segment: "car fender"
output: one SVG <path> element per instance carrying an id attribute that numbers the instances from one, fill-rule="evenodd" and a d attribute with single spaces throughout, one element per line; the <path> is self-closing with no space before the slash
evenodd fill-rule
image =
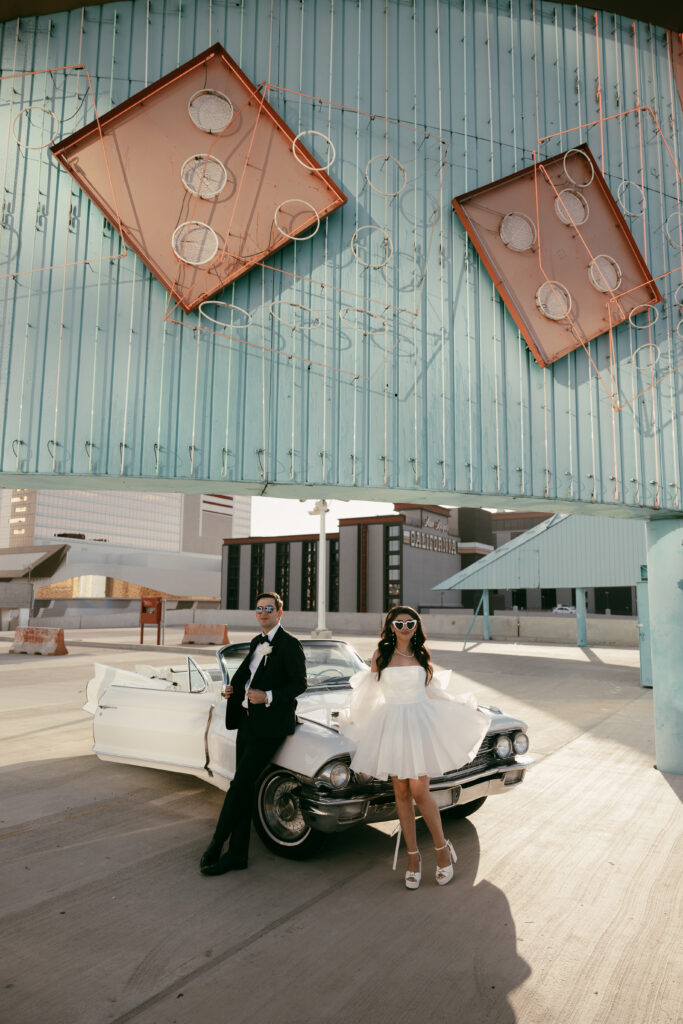
<path id="1" fill-rule="evenodd" d="M 355 744 L 334 729 L 309 721 L 300 721 L 296 726 L 294 734 L 288 736 L 273 758 L 274 764 L 300 775 L 312 778 L 325 763 L 337 756 L 354 755 Z"/>
<path id="2" fill-rule="evenodd" d="M 491 723 L 487 731 L 490 734 L 515 730 L 526 732 L 528 727 L 523 721 L 517 718 L 497 711 L 492 713 L 489 708 L 479 708 L 491 716 Z"/>

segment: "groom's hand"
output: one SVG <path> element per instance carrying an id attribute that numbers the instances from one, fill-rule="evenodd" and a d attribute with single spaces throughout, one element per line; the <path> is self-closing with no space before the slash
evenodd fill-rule
<path id="1" fill-rule="evenodd" d="M 265 704 L 267 700 L 267 695 L 265 691 L 260 690 L 250 687 L 247 694 L 249 702 L 253 704 Z"/>

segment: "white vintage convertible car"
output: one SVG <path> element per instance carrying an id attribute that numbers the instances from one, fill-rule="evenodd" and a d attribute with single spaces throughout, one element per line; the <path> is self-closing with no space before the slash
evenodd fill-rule
<path id="1" fill-rule="evenodd" d="M 338 722 L 350 702 L 349 677 L 368 666 L 348 643 L 335 640 L 304 640 L 303 645 L 307 661 L 308 689 L 298 702 L 298 722 L 294 735 L 287 737 L 259 781 L 255 795 L 254 824 L 262 840 L 273 852 L 301 860 L 315 852 L 328 834 L 359 824 L 396 819 L 396 812 L 391 784 L 353 773 L 349 767 L 355 744 L 339 732 Z M 221 690 L 248 651 L 247 643 L 234 643 L 217 650 L 218 668 L 200 668 L 191 656 L 182 668 L 136 666 L 135 672 L 97 664 L 87 687 L 87 700 L 83 709 L 94 716 L 94 752 L 102 759 L 192 774 L 226 790 L 234 773 L 236 731 L 227 731 Z M 489 795 L 506 792 L 520 784 L 533 761 L 526 754 L 528 747 L 525 724 L 495 708 L 481 708 L 490 718 L 489 730 L 477 755 L 468 765 L 431 781 L 431 789 L 443 811 L 462 818 L 478 809 Z"/>

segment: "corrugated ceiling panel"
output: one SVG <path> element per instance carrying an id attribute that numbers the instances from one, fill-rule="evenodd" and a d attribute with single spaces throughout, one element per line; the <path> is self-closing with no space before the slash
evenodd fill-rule
<path id="1" fill-rule="evenodd" d="M 136 0 L 1 25 L 0 131 L 7 142 L 3 163 L 0 387 L 6 411 L 0 454 L 5 486 L 28 477 L 37 485 L 203 489 L 207 481 L 240 492 L 353 494 L 361 486 L 368 496 L 478 504 L 577 507 L 627 514 L 681 509 L 683 316 L 680 141 L 683 125 L 663 29 L 568 5 L 516 0 L 465 0 L 458 2 L 247 0 Z M 197 313 L 166 321 L 167 294 L 131 252 L 122 259 L 120 239 L 43 148 L 52 131 L 61 138 L 94 116 L 85 73 L 9 76 L 82 63 L 91 77 L 98 111 L 104 112 L 214 42 L 220 41 L 253 81 L 271 83 L 269 99 L 295 131 L 312 129 L 332 138 L 337 154 L 330 172 L 351 198 L 309 241 L 290 245 L 220 295 L 252 316 L 250 328 L 222 335 L 200 332 Z M 665 298 L 652 330 L 621 325 L 610 342 L 605 336 L 543 370 L 536 364 L 451 208 L 451 198 L 581 142 L 589 142 L 655 276 Z M 350 242 L 358 227 L 379 228 L 368 240 L 393 248 L 387 267 L 374 271 L 354 258 Z M 271 315 L 303 306 L 310 322 L 289 325 Z M 379 334 L 367 310 L 382 311 L 389 329 Z"/>

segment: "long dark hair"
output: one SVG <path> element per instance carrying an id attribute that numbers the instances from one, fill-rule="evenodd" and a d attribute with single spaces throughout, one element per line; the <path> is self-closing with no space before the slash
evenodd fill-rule
<path id="1" fill-rule="evenodd" d="M 416 610 L 408 606 L 395 606 L 387 613 L 378 644 L 377 669 L 379 678 L 382 672 L 388 665 L 393 655 L 396 645 L 396 634 L 391 625 L 394 619 L 401 614 L 408 615 L 416 620 L 416 624 L 411 643 L 413 655 L 418 662 L 425 670 L 427 683 L 431 679 L 433 672 L 430 653 L 425 644 L 425 636 L 420 615 Z"/>

